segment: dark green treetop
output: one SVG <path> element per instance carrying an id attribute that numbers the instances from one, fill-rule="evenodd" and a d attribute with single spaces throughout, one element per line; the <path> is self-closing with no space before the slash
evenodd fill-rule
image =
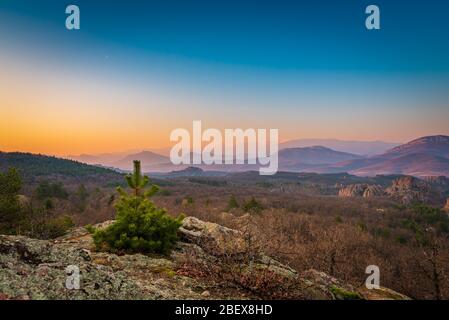
<path id="1" fill-rule="evenodd" d="M 150 197 L 158 191 L 158 187 L 155 185 L 151 185 L 151 188 L 143 193 L 141 192 L 145 189 L 149 182 L 148 176 L 142 175 L 141 168 L 141 164 L 139 160 L 134 160 L 134 170 L 132 174 L 131 173 L 126 175 L 125 178 L 129 187 L 133 190 L 133 195 L 138 196 Z M 122 188 L 118 187 L 117 190 L 122 195 L 126 195 L 126 192 Z"/>

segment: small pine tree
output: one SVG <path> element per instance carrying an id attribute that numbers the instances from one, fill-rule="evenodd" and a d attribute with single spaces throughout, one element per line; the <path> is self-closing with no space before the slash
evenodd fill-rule
<path id="1" fill-rule="evenodd" d="M 84 212 L 87 206 L 87 200 L 89 196 L 89 194 L 84 184 L 81 184 L 78 188 L 75 195 L 76 199 L 76 205 L 77 209 L 81 212 Z"/>
<path id="2" fill-rule="evenodd" d="M 253 196 L 251 199 L 244 204 L 242 208 L 243 208 L 244 211 L 250 213 L 257 213 L 255 214 L 262 212 L 263 208 L 263 207 Z"/>
<path id="3" fill-rule="evenodd" d="M 48 210 L 54 209 L 54 205 L 52 200 L 49 198 L 47 198 L 44 203 L 44 207 L 47 211 Z"/>
<path id="4" fill-rule="evenodd" d="M 80 184 L 78 188 L 76 194 L 77 198 L 81 201 L 86 201 L 89 196 L 89 194 L 84 184 Z"/>
<path id="5" fill-rule="evenodd" d="M 237 200 L 234 195 L 231 195 L 231 196 L 228 202 L 228 210 L 239 208 L 239 204 L 238 204 Z"/>
<path id="6" fill-rule="evenodd" d="M 128 186 L 134 190 L 134 195 L 136 196 L 140 196 L 142 191 L 147 185 L 149 183 L 149 179 L 147 175 L 142 175 L 141 170 L 141 165 L 140 161 L 136 160 L 134 162 L 134 169 L 133 174 L 127 174 L 125 177 Z M 148 197 L 154 194 L 158 191 L 158 188 L 154 185 L 152 185 L 152 187 L 147 195 Z M 123 191 L 120 187 L 119 187 L 119 191 L 122 195 Z"/>
<path id="7" fill-rule="evenodd" d="M 0 173 L 0 233 L 15 233 L 21 211 L 18 194 L 22 186 L 22 181 L 19 175 L 17 170 L 14 168 L 10 168 L 6 173 Z"/>
<path id="8" fill-rule="evenodd" d="M 101 250 L 133 252 L 154 253 L 166 253 L 173 247 L 177 240 L 177 230 L 181 226 L 183 217 L 182 215 L 175 219 L 168 216 L 166 210 L 156 207 L 154 203 L 148 199 L 158 191 L 158 187 L 153 184 L 149 190 L 143 191 L 149 182 L 148 176 L 142 176 L 139 161 L 134 161 L 134 173 L 126 176 L 126 181 L 133 192 L 129 194 L 119 187 L 120 198 L 115 206 L 116 210 L 116 222 L 107 228 L 102 230 L 96 230 L 93 236 L 94 242 L 97 248 Z"/>

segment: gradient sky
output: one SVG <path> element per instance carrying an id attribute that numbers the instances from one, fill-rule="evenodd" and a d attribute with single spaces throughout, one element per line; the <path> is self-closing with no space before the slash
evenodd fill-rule
<path id="1" fill-rule="evenodd" d="M 0 151 L 15 150 L 56 154 L 96 153 L 169 146 L 169 133 L 176 128 L 191 128 L 192 120 L 202 120 L 205 127 L 226 128 L 278 128 L 281 140 L 300 138 L 327 138 L 405 142 L 423 135 L 449 134 L 449 2 L 441 0 L 401 1 L 326 0 L 288 1 L 240 0 L 176 1 L 168 0 L 152 1 L 38 0 L 0 0 Z M 65 6 L 76 3 L 81 9 L 81 31 L 68 31 L 65 27 Z M 365 27 L 365 7 L 376 3 L 381 9 L 381 31 L 368 31 Z"/>

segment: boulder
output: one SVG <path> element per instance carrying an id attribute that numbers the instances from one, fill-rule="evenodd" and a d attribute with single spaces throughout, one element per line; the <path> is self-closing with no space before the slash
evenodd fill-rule
<path id="1" fill-rule="evenodd" d="M 248 249 L 248 245 L 243 234 L 239 231 L 222 226 L 215 223 L 205 222 L 194 217 L 186 217 L 183 221 L 183 223 L 179 230 L 179 237 L 185 242 L 197 244 L 207 252 L 214 255 L 233 254 L 245 253 Z"/>
<path id="2" fill-rule="evenodd" d="M 379 288 L 367 289 L 365 285 L 359 288 L 357 290 L 365 300 L 411 300 L 410 298 L 406 296 L 391 289 L 383 287 L 380 286 Z"/>
<path id="3" fill-rule="evenodd" d="M 344 283 L 333 277 L 323 272 L 311 269 L 300 274 L 299 279 L 305 283 L 307 298 L 318 300 L 324 299 L 347 300 L 410 300 L 410 298 L 389 288 L 381 287 L 374 289 L 368 289 L 364 285 L 357 288 Z"/>
<path id="4" fill-rule="evenodd" d="M 318 271 L 313 269 L 310 269 L 300 274 L 300 278 L 303 283 L 306 289 L 305 293 L 307 299 L 320 300 L 359 300 L 363 298 L 353 287 L 349 285 L 345 285 L 335 278 L 323 272 Z"/>

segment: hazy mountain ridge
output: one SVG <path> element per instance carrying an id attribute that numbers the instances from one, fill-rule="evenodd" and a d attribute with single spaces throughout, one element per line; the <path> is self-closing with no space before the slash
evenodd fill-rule
<path id="1" fill-rule="evenodd" d="M 152 165 L 165 164 L 170 162 L 169 158 L 150 151 L 143 151 L 138 153 L 128 155 L 117 161 L 111 164 L 113 165 L 111 166 L 127 170 L 132 169 L 133 164 L 133 160 L 140 160 L 144 169 L 148 169 L 148 167 Z"/>
<path id="2" fill-rule="evenodd" d="M 327 172 L 347 172 L 358 175 L 367 176 L 372 176 L 380 174 L 400 174 L 411 175 L 420 177 L 425 176 L 449 176 L 449 136 L 438 135 L 422 137 L 414 140 L 407 143 L 393 148 L 379 155 L 364 159 L 359 159 L 338 163 L 332 166 L 321 168 L 317 171 L 322 173 Z"/>
<path id="3" fill-rule="evenodd" d="M 380 154 L 394 147 L 399 145 L 399 143 L 388 142 L 380 141 L 353 141 L 349 140 L 327 139 L 297 139 L 284 142 L 279 145 L 280 150 L 288 148 L 300 148 L 317 146 L 321 146 L 332 149 L 336 151 L 344 152 L 349 153 L 360 155 L 369 156 Z"/>
<path id="4" fill-rule="evenodd" d="M 379 141 L 364 142 L 360 141 L 347 141 L 327 139 L 302 139 L 289 141 L 279 145 L 279 170 L 299 172 L 333 173 L 346 172 L 362 176 L 372 176 L 380 174 L 401 174 L 419 176 L 449 176 L 449 136 L 440 135 L 422 137 L 401 145 Z M 119 153 L 115 154 L 106 154 L 94 156 L 90 155 L 81 155 L 73 158 L 83 162 L 117 168 L 124 170 L 129 170 L 133 160 L 141 160 L 144 172 L 167 172 L 185 169 L 188 165 L 174 166 L 168 157 L 152 151 L 143 151 L 130 154 Z M 206 165 L 202 164 L 197 166 L 208 171 L 238 172 L 252 170 L 258 170 L 259 165 L 242 164 L 226 165 Z M 373 155 L 373 153 L 379 150 L 383 151 Z M 370 154 L 370 156 L 364 156 L 360 154 Z"/>
<path id="5" fill-rule="evenodd" d="M 386 156 L 403 154 L 420 153 L 430 154 L 434 155 L 449 158 L 449 136 L 439 135 L 435 136 L 428 136 L 419 138 L 411 141 L 407 143 L 393 148 L 387 151 L 385 154 Z"/>
<path id="6" fill-rule="evenodd" d="M 279 168 L 282 170 L 293 170 L 295 171 L 313 167 L 331 164 L 343 161 L 358 159 L 362 158 L 361 156 L 354 154 L 332 150 L 332 149 L 320 146 L 311 146 L 313 147 L 295 148 L 288 148 L 279 151 Z"/>

